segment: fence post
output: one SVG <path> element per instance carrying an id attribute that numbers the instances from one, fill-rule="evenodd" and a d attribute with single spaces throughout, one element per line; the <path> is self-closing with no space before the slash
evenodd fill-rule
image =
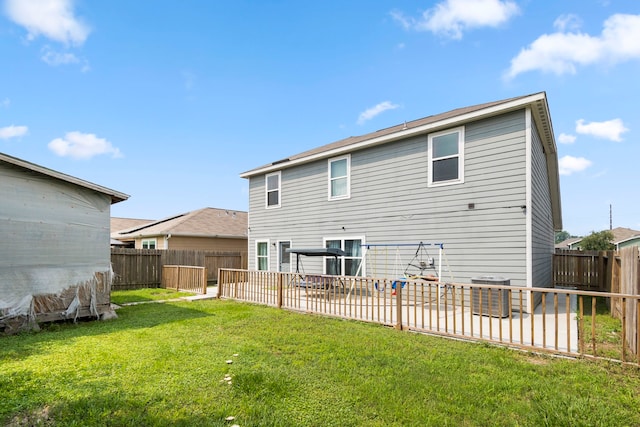
<path id="1" fill-rule="evenodd" d="M 277 306 L 278 308 L 282 308 L 283 302 L 283 279 L 284 273 L 278 272 L 277 289 Z"/>
<path id="2" fill-rule="evenodd" d="M 397 319 L 395 328 L 399 330 L 403 330 L 402 317 L 402 285 L 399 280 L 396 283 L 396 290 L 395 288 L 396 294 L 396 315 Z"/>
<path id="3" fill-rule="evenodd" d="M 598 291 L 612 292 L 612 281 L 613 263 L 613 259 L 615 255 L 615 251 L 609 250 L 611 251 L 598 251 Z"/>
<path id="4" fill-rule="evenodd" d="M 207 269 L 203 267 L 202 270 L 202 277 L 203 291 L 203 295 L 206 295 L 207 293 Z"/>
<path id="5" fill-rule="evenodd" d="M 216 296 L 218 299 L 221 298 L 222 292 L 222 282 L 223 284 L 226 278 L 224 276 L 223 278 L 223 273 L 222 268 L 218 268 L 217 285 L 218 289 L 217 290 L 217 294 Z"/>
<path id="6" fill-rule="evenodd" d="M 600 290 L 607 292 L 612 292 L 613 286 L 614 275 L 613 275 L 615 259 L 615 251 L 606 251 L 606 267 L 604 287 Z"/>

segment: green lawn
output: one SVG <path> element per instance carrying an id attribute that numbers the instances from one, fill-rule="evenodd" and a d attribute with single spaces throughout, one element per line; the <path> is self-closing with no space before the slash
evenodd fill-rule
<path id="1" fill-rule="evenodd" d="M 167 300 L 196 295 L 193 293 L 161 288 L 146 288 L 142 289 L 121 291 L 111 291 L 111 299 L 112 303 L 120 305 L 131 303 Z"/>
<path id="2" fill-rule="evenodd" d="M 84 426 L 88 425 L 281 426 L 596 426 L 640 425 L 640 369 L 610 363 L 548 358 L 495 347 L 397 331 L 377 325 L 299 314 L 267 307 L 216 300 L 134 305 L 119 309 L 117 321 L 53 324 L 40 332 L 0 338 L 0 425 L 27 425 Z"/>
<path id="3" fill-rule="evenodd" d="M 594 351 L 593 346 L 595 341 L 595 354 L 601 357 L 617 360 L 622 360 L 622 325 L 620 319 L 612 317 L 607 302 L 604 298 L 598 298 L 596 302 L 595 327 L 595 340 L 592 331 L 592 322 L 595 318 L 591 315 L 592 305 L 592 297 L 584 297 L 584 333 L 585 353 L 594 355 Z M 627 360 L 634 357 L 627 351 L 626 356 Z"/>

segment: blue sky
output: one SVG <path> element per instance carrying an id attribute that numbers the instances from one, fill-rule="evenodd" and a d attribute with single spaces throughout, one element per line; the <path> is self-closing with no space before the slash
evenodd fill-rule
<path id="1" fill-rule="evenodd" d="M 0 152 L 4 153 L 129 194 L 131 199 L 112 206 L 112 216 L 156 219 L 209 206 L 237 210 L 248 210 L 248 183 L 239 173 L 317 146 L 460 107 L 543 91 L 547 93 L 560 160 L 564 229 L 577 236 L 609 228 L 609 206 L 613 206 L 613 226 L 640 229 L 639 151 L 640 117 L 640 3 L 636 0 L 487 0 L 302 2 L 298 1 L 179 1 L 0 0 Z"/>

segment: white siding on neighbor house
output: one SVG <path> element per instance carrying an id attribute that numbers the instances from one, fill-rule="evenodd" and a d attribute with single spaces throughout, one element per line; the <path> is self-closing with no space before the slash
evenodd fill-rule
<path id="1" fill-rule="evenodd" d="M 289 239 L 295 242 L 294 247 L 322 247 L 324 237 L 363 238 L 369 243 L 386 243 L 435 242 L 444 244 L 443 279 L 458 282 L 470 282 L 471 277 L 489 275 L 508 277 L 513 285 L 526 285 L 526 186 L 526 144 L 525 109 L 495 117 L 466 124 L 464 150 L 464 183 L 428 188 L 428 171 L 427 134 L 351 153 L 351 190 L 349 199 L 327 201 L 327 179 L 328 163 L 326 159 L 282 170 L 281 195 L 281 209 L 265 209 L 264 175 L 250 177 L 249 269 L 255 269 L 255 241 L 268 239 L 272 242 Z M 402 266 L 397 266 L 395 261 L 400 249 L 392 246 L 375 252 L 376 259 L 369 258 L 365 273 L 371 275 L 375 261 L 377 273 L 383 272 L 380 264 L 385 264 L 388 275 L 394 275 L 399 268 L 401 273 L 415 248 L 402 249 Z M 322 259 L 308 258 L 303 261 L 306 272 L 323 272 Z M 270 250 L 271 266 L 276 266 L 276 250 Z M 430 256 L 437 257 L 437 248 L 429 247 Z"/>
<path id="2" fill-rule="evenodd" d="M 532 226 L 531 234 L 532 248 L 532 287 L 553 287 L 553 281 L 554 227 L 551 212 L 551 206 L 550 187 L 547 168 L 547 159 L 536 127 L 531 125 L 532 143 L 531 151 L 532 164 L 531 168 L 532 196 L 531 204 Z"/>

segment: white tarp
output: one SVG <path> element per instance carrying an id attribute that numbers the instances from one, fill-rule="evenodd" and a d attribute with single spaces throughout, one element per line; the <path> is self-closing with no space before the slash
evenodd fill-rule
<path id="1" fill-rule="evenodd" d="M 95 292 L 96 273 L 105 273 L 110 279 L 110 196 L 87 188 L 0 162 L 0 320 L 12 316 L 32 316 L 33 297 L 39 295 L 56 295 L 71 287 L 94 284 Z"/>

